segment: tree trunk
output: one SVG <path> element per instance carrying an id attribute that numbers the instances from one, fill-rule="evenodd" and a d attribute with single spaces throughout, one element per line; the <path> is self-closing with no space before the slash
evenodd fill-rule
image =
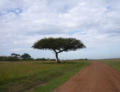
<path id="1" fill-rule="evenodd" d="M 61 63 L 58 57 L 58 53 L 56 51 L 55 53 L 56 57 L 56 61 L 57 63 Z"/>

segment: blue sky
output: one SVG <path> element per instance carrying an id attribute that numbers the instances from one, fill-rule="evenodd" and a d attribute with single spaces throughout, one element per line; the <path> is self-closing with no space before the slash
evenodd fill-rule
<path id="1" fill-rule="evenodd" d="M 38 57 L 43 58 L 41 57 L 50 58 L 54 58 L 54 54 L 52 51 L 44 50 L 35 50 L 31 48 L 32 46 L 36 41 L 45 37 L 71 37 L 79 39 L 87 46 L 87 47 L 88 48 L 75 51 L 65 52 L 60 54 L 60 58 L 63 59 L 68 59 L 89 58 L 119 58 L 120 56 L 120 4 L 120 0 L 0 0 L 0 55 L 9 55 L 14 52 L 15 53 L 23 54 L 24 53 L 28 53 L 32 55 L 32 56 L 36 58 Z"/>

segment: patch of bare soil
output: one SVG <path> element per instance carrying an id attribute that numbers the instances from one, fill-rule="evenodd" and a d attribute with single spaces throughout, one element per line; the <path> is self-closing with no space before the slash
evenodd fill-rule
<path id="1" fill-rule="evenodd" d="M 118 72 L 113 69 L 109 66 L 100 62 L 95 62 L 95 61 L 93 62 L 74 76 L 68 81 L 62 85 L 58 88 L 57 88 L 52 92 L 120 92 L 120 72 Z"/>

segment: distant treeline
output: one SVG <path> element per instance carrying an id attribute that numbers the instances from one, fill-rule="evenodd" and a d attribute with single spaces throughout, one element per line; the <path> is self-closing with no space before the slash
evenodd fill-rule
<path id="1" fill-rule="evenodd" d="M 0 56 L 0 61 L 16 61 L 21 60 L 16 57 L 6 56 Z"/>
<path id="2" fill-rule="evenodd" d="M 27 53 L 22 54 L 22 55 L 14 53 L 13 53 L 9 56 L 0 56 L 0 61 L 24 61 L 22 60 L 27 61 L 33 60 L 31 61 L 55 61 L 55 59 L 51 59 L 47 58 L 49 59 L 43 58 L 39 58 L 35 59 L 31 57 L 32 56 Z"/>
<path id="3" fill-rule="evenodd" d="M 30 54 L 26 53 L 22 54 L 22 55 L 14 53 L 13 53 L 9 56 L 0 56 L 0 61 L 55 61 L 55 59 L 43 58 L 35 58 L 37 59 L 32 58 Z M 78 59 L 68 60 L 71 61 L 76 60 L 74 61 L 79 60 L 89 60 L 87 58 L 83 59 Z M 67 60 L 62 60 L 65 61 L 69 61 Z"/>
<path id="4" fill-rule="evenodd" d="M 24 61 L 22 60 L 27 61 L 31 61 L 29 60 L 36 61 L 55 61 L 55 59 L 51 59 L 41 58 L 34 59 L 34 58 L 27 59 L 23 59 L 15 57 L 7 56 L 0 56 L 0 61 Z"/>

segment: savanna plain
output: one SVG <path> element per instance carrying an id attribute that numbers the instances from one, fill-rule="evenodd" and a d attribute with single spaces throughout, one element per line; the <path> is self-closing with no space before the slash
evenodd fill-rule
<path id="1" fill-rule="evenodd" d="M 89 60 L 81 60 L 77 61 L 66 61 L 61 63 L 57 63 L 53 61 L 47 61 L 43 62 L 39 61 L 24 61 L 18 62 L 20 61 L 14 62 L 8 62 L 1 61 L 0 64 L 0 92 L 51 92 L 56 88 L 63 84 L 67 81 L 74 75 L 81 70 L 86 67 L 90 65 L 88 64 L 91 64 L 91 61 Z M 101 62 L 108 65 L 114 69 L 115 70 L 119 72 L 120 72 L 120 59 L 112 59 L 108 60 L 98 60 L 98 62 Z"/>
<path id="2" fill-rule="evenodd" d="M 59 86 L 69 79 L 71 76 L 78 72 L 83 68 L 89 64 L 88 61 L 82 60 L 80 61 L 69 61 L 63 62 L 59 64 L 53 61 L 47 61 L 43 62 L 39 61 L 31 61 L 11 62 L 7 62 L 1 61 L 0 64 L 0 92 L 50 92 L 55 88 Z"/>

